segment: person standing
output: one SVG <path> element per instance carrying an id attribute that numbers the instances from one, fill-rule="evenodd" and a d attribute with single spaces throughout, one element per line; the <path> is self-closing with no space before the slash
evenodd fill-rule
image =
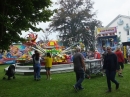
<path id="1" fill-rule="evenodd" d="M 103 48 L 102 57 L 103 61 L 104 59 L 105 55 L 106 57 L 107 51 L 105 46 L 103 46 L 102 50 Z"/>
<path id="2" fill-rule="evenodd" d="M 50 53 L 47 53 L 47 56 L 45 58 L 45 67 L 47 79 L 51 80 L 52 79 L 51 76 L 51 71 L 50 70 L 52 66 L 52 58 Z"/>
<path id="3" fill-rule="evenodd" d="M 34 64 L 35 62 L 34 67 L 34 72 L 35 70 L 34 75 L 35 78 L 34 79 L 38 81 L 38 79 L 39 81 L 41 77 L 40 74 L 41 67 L 40 60 L 41 60 L 39 52 L 36 52 L 35 56 L 34 57 Z"/>
<path id="4" fill-rule="evenodd" d="M 130 46 L 128 46 L 128 52 L 127 50 L 128 59 L 128 63 L 130 63 Z"/>
<path id="5" fill-rule="evenodd" d="M 80 47 L 77 47 L 76 50 L 76 52 L 73 57 L 74 69 L 74 71 L 76 75 L 76 84 L 73 86 L 76 92 L 79 90 L 80 90 L 84 89 L 81 84 L 82 84 L 83 81 L 85 77 L 85 71 L 86 69 L 83 56 L 80 52 L 81 51 Z"/>
<path id="6" fill-rule="evenodd" d="M 99 50 L 95 50 L 94 57 L 94 59 L 100 59 L 101 57 L 99 56 L 101 56 L 99 52 L 97 51 Z"/>
<path id="7" fill-rule="evenodd" d="M 83 49 L 82 54 L 85 59 L 87 56 L 87 54 Z"/>
<path id="8" fill-rule="evenodd" d="M 116 91 L 119 87 L 119 83 L 115 80 L 116 71 L 118 70 L 118 65 L 117 58 L 116 54 L 113 53 L 111 49 L 111 47 L 107 47 L 107 54 L 104 59 L 103 69 L 107 70 L 106 71 L 106 76 L 107 80 L 108 90 L 107 92 L 111 92 L 111 80 L 114 84 L 115 82 L 116 87 Z"/>
<path id="9" fill-rule="evenodd" d="M 123 68 L 124 70 L 124 63 L 123 65 L 124 61 L 123 53 L 121 51 L 120 47 L 117 47 L 116 51 L 115 52 L 116 56 L 117 54 L 118 62 L 118 69 L 119 67 L 118 75 L 119 77 L 123 77 L 122 72 Z"/>
<path id="10" fill-rule="evenodd" d="M 107 54 L 107 51 L 105 46 L 103 46 L 102 51 L 103 49 L 101 60 L 102 58 L 102 64 L 104 64 L 104 59 Z M 103 68 L 102 73 L 104 77 L 105 75 L 105 70 Z"/>
<path id="11" fill-rule="evenodd" d="M 34 73 L 34 81 L 36 79 L 34 66 L 35 65 L 35 61 L 34 58 L 37 52 L 38 54 L 38 52 L 39 51 L 35 50 L 33 55 L 32 56 L 33 65 Z"/>

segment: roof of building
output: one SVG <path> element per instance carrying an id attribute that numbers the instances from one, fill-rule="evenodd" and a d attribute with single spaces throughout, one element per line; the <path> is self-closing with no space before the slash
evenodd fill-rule
<path id="1" fill-rule="evenodd" d="M 130 16 L 120 15 L 119 15 L 109 23 L 106 27 L 108 27 L 119 18 L 121 17 L 130 19 Z"/>

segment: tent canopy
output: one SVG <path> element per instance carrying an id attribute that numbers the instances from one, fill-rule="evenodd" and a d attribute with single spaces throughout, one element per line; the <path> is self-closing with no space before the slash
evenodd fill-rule
<path id="1" fill-rule="evenodd" d="M 123 46 L 130 45 L 130 42 L 123 42 L 123 44 L 122 42 Z"/>

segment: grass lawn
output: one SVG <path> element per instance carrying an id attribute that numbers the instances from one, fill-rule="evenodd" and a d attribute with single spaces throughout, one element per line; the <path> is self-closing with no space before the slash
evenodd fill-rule
<path id="1" fill-rule="evenodd" d="M 22 75 L 16 75 L 16 79 L 6 80 L 2 80 L 3 77 L 5 73 L 3 69 L 9 65 L 0 65 L 0 97 L 130 97 L 130 65 L 128 64 L 126 64 L 123 73 L 124 77 L 120 77 L 116 76 L 116 79 L 119 81 L 120 85 L 119 90 L 115 90 L 115 85 L 116 84 L 112 83 L 112 92 L 110 93 L 105 93 L 107 89 L 106 78 L 107 77 L 99 76 L 94 76 L 90 79 L 85 79 L 83 83 L 83 86 L 85 89 L 76 93 L 73 88 L 73 86 L 75 83 L 75 76 L 74 72 L 70 73 L 54 74 L 52 76 L 52 80 L 46 80 L 46 76 L 45 75 L 41 75 L 42 77 L 40 81 L 34 81 L 33 79 L 33 75 L 26 76 Z"/>

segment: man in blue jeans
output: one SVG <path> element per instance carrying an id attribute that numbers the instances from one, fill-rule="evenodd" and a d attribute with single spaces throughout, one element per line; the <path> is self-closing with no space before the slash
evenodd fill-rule
<path id="1" fill-rule="evenodd" d="M 81 84 L 83 81 L 85 77 L 85 72 L 86 68 L 85 67 L 84 58 L 82 54 L 79 52 L 81 51 L 80 47 L 77 47 L 76 49 L 76 53 L 73 57 L 74 69 L 74 71 L 76 75 L 76 84 L 73 86 L 76 92 L 79 90 L 80 90 L 84 89 Z"/>
<path id="2" fill-rule="evenodd" d="M 119 87 L 119 84 L 115 79 L 116 72 L 119 70 L 118 66 L 119 68 L 118 64 L 117 57 L 112 51 L 111 47 L 107 47 L 107 53 L 104 59 L 103 69 L 107 70 L 106 71 L 107 84 L 108 88 L 107 92 L 111 92 L 111 80 L 114 84 L 115 82 L 116 87 L 116 91 Z"/>

